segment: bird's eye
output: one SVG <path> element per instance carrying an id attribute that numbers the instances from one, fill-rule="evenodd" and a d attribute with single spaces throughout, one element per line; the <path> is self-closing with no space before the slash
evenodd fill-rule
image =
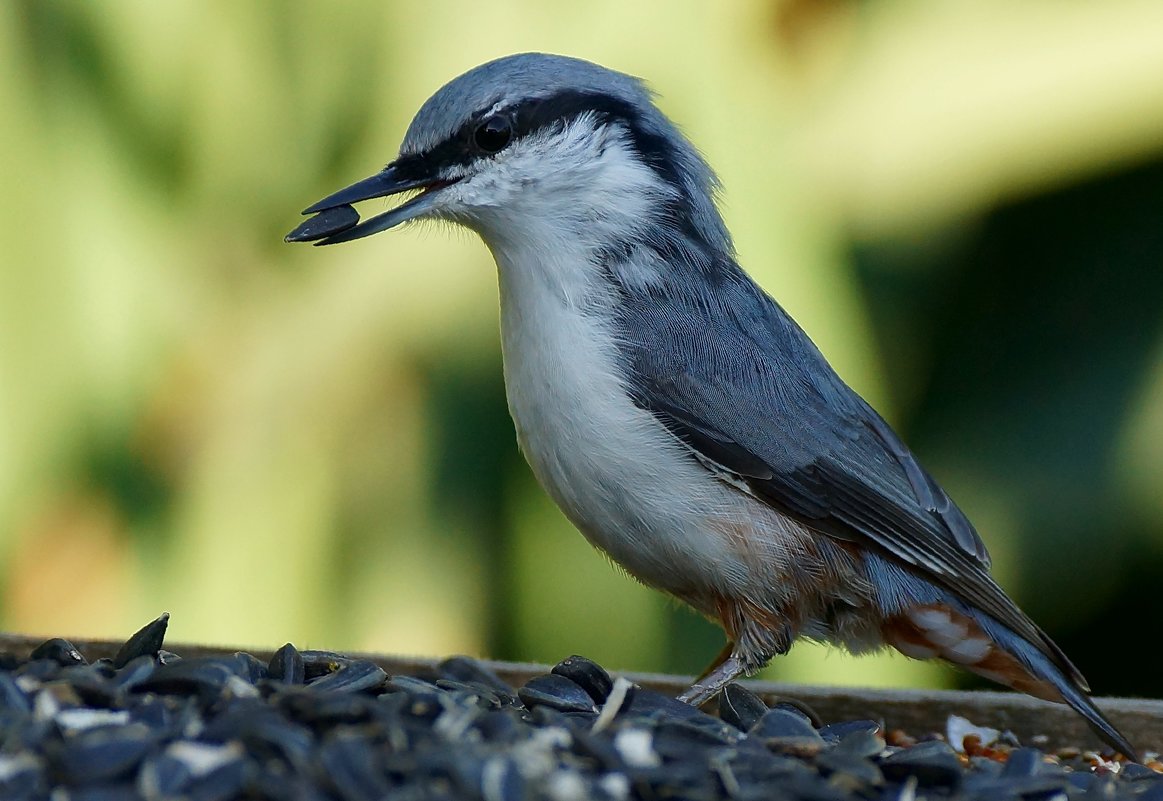
<path id="1" fill-rule="evenodd" d="M 503 149 L 510 141 L 512 134 L 512 126 L 509 119 L 501 115 L 495 115 L 484 121 L 476 130 L 474 134 L 474 142 L 481 150 L 487 153 L 496 153 Z"/>

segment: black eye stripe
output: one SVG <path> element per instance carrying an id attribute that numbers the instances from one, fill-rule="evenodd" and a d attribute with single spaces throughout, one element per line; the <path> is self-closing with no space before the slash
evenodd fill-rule
<path id="1" fill-rule="evenodd" d="M 584 114 L 591 114 L 604 122 L 621 122 L 628 131 L 634 148 L 661 177 L 678 187 L 679 181 L 673 148 L 663 136 L 648 130 L 636 108 L 630 103 L 609 95 L 576 91 L 565 91 L 540 100 L 527 101 L 514 108 L 517 138 L 534 134 L 555 126 L 566 124 Z"/>
<path id="2" fill-rule="evenodd" d="M 491 151 L 482 151 L 475 139 L 477 132 L 486 121 L 495 116 L 506 116 L 512 123 L 512 134 L 505 147 L 551 128 L 568 124 L 584 114 L 591 114 L 603 122 L 621 122 L 628 131 L 632 145 L 650 167 L 662 178 L 684 192 L 672 146 L 665 137 L 648 129 L 634 105 L 610 95 L 572 90 L 566 90 L 544 98 L 529 100 L 495 113 L 491 107 L 476 114 L 447 139 L 422 153 L 404 157 L 397 162 L 397 169 L 411 177 L 432 176 L 449 167 L 468 165 Z"/>

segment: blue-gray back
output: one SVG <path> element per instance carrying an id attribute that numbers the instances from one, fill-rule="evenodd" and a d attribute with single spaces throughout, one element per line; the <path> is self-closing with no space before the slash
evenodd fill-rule
<path id="1" fill-rule="evenodd" d="M 709 254 L 699 243 L 687 242 L 695 259 L 669 257 L 673 270 L 662 285 L 646 289 L 622 286 L 616 322 L 629 384 L 638 404 L 652 411 L 680 440 L 747 487 L 754 496 L 825 535 L 865 544 L 919 569 L 923 575 L 1038 645 L 1071 673 L 1077 673 L 1055 645 L 1006 596 L 988 574 L 989 560 L 984 544 L 966 517 L 919 463 L 884 420 L 837 375 L 800 327 L 725 254 Z"/>

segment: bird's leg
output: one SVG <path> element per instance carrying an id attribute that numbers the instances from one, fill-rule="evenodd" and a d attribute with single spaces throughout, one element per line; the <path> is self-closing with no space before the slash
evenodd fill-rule
<path id="1" fill-rule="evenodd" d="M 730 657 L 735 648 L 735 641 L 728 640 L 718 654 L 698 676 L 695 682 L 699 682 L 705 679 L 725 661 Z"/>
<path id="2" fill-rule="evenodd" d="M 793 628 L 784 620 L 768 621 L 768 625 L 757 626 L 746 619 L 737 626 L 734 619 L 726 619 L 723 626 L 731 638 L 712 663 L 678 699 L 697 707 L 714 697 L 742 674 L 750 673 L 762 667 L 774 656 L 787 653 L 794 638 Z"/>
<path id="3" fill-rule="evenodd" d="M 734 643 L 728 643 L 728 647 L 708 672 L 695 681 L 691 686 L 678 697 L 679 700 L 697 707 L 714 697 L 728 684 L 745 672 L 745 667 L 741 659 L 730 650 L 734 648 Z"/>

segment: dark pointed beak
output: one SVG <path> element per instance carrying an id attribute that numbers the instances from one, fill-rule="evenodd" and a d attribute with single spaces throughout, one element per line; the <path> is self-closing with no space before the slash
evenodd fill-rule
<path id="1" fill-rule="evenodd" d="M 286 242 L 314 242 L 318 245 L 330 245 L 362 238 L 391 228 L 423 214 L 433 206 L 435 191 L 454 182 L 429 177 L 423 178 L 409 177 L 402 174 L 396 161 L 376 175 L 358 182 L 329 196 L 305 209 L 302 213 L 316 215 L 303 223 L 285 237 Z M 365 200 L 388 196 L 416 189 L 424 190 L 421 194 L 393 209 L 362 222 L 351 204 Z"/>

